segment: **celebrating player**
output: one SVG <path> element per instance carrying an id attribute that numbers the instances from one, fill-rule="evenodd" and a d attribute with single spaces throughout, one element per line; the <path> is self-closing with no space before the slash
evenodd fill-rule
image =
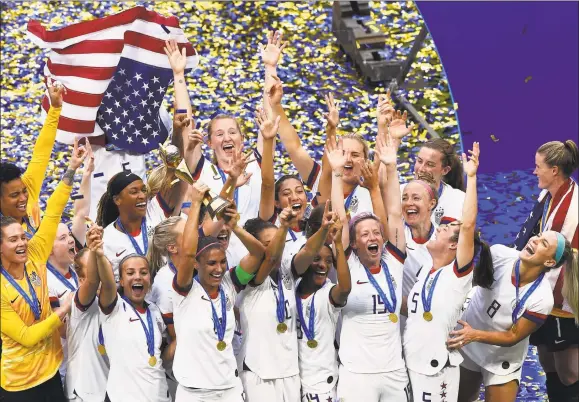
<path id="1" fill-rule="evenodd" d="M 579 152 L 575 143 L 571 139 L 564 142 L 554 141 L 542 145 L 538 150 L 535 157 L 535 169 L 534 173 L 537 177 L 539 187 L 542 191 L 529 217 L 521 229 L 515 241 L 516 248 L 522 251 L 529 239 L 542 231 L 553 230 L 562 233 L 575 249 L 579 248 L 579 216 L 576 207 L 579 201 L 579 189 L 577 183 L 571 176 L 579 165 Z M 544 325 L 531 335 L 530 342 L 537 346 L 541 364 L 546 373 L 546 384 L 549 397 L 554 400 L 576 397 L 579 393 L 579 329 L 577 325 L 579 314 L 579 295 L 577 291 L 577 277 L 568 282 L 567 276 L 574 271 L 564 268 L 550 270 L 545 276 L 554 291 L 554 308 Z"/>

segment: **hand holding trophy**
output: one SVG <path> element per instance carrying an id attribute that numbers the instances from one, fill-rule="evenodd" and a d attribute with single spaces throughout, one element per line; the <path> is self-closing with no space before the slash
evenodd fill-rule
<path id="1" fill-rule="evenodd" d="M 191 185 L 196 181 L 192 176 L 186 162 L 182 157 L 179 150 L 175 145 L 170 144 L 165 146 L 160 147 L 160 156 L 164 164 L 170 169 L 174 170 L 174 174 L 178 179 Z M 202 203 L 213 220 L 223 219 L 227 221 L 229 217 L 223 213 L 231 204 L 231 202 L 221 197 L 217 194 L 210 190 L 206 192 Z M 173 185 L 178 181 L 176 180 L 171 184 Z"/>

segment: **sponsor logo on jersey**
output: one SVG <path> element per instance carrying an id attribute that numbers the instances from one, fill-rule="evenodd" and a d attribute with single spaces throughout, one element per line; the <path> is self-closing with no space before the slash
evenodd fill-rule
<path id="1" fill-rule="evenodd" d="M 132 322 L 139 321 L 139 318 L 130 318 L 129 321 Z"/>
<path id="2" fill-rule="evenodd" d="M 363 281 L 357 280 L 357 283 L 358 285 L 370 283 L 367 281 Z"/>
<path id="3" fill-rule="evenodd" d="M 127 249 L 122 250 L 121 252 L 117 252 L 116 255 L 116 257 L 118 257 L 123 254 L 126 250 Z"/>
<path id="4" fill-rule="evenodd" d="M 68 290 L 65 290 L 63 293 L 59 294 L 57 294 L 57 297 L 60 299 L 63 295 L 67 293 Z"/>

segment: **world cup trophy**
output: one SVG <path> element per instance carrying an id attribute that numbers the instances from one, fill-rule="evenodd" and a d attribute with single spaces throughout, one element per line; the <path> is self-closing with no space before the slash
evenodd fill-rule
<path id="1" fill-rule="evenodd" d="M 174 145 L 170 144 L 165 146 L 160 147 L 160 157 L 168 169 L 173 169 L 176 177 L 180 180 L 192 185 L 196 180 L 193 178 L 187 165 L 185 159 L 182 158 L 179 149 Z M 228 220 L 228 216 L 224 216 L 225 209 L 232 205 L 231 202 L 221 197 L 217 194 L 210 190 L 205 193 L 203 204 L 213 220 L 223 219 Z M 176 180 L 171 184 L 175 184 Z"/>

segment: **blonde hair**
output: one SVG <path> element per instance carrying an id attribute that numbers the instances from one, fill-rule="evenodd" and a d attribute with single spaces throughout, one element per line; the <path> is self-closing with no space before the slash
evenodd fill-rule
<path id="1" fill-rule="evenodd" d="M 545 163 L 551 167 L 558 167 L 565 178 L 570 177 L 575 170 L 579 167 L 579 152 L 577 146 L 573 140 L 566 140 L 564 143 L 560 141 L 553 141 L 543 144 L 537 151 L 537 153 L 541 154 L 544 158 Z"/>
<path id="2" fill-rule="evenodd" d="M 369 149 L 368 145 L 366 141 L 361 135 L 354 133 L 348 133 L 341 136 L 342 139 L 351 139 L 355 140 L 360 143 L 363 147 L 364 159 L 368 159 L 369 155 Z"/>
<path id="3" fill-rule="evenodd" d="M 175 243 L 178 234 L 175 230 L 176 226 L 183 218 L 179 216 L 172 216 L 158 224 L 155 228 L 151 239 L 151 243 L 148 251 L 147 258 L 149 260 L 151 272 L 155 274 L 161 267 L 165 265 L 168 254 L 167 246 Z"/>
<path id="4" fill-rule="evenodd" d="M 575 323 L 579 326 L 579 258 L 577 249 L 572 249 L 571 257 L 567 259 L 564 274 L 564 282 L 562 292 L 563 295 L 569 304 L 573 313 L 575 319 Z"/>
<path id="5" fill-rule="evenodd" d="M 158 166 L 149 173 L 147 180 L 148 198 L 151 199 L 161 192 L 165 191 L 170 185 L 170 180 L 174 177 L 173 173 L 169 171 L 165 165 Z"/>

